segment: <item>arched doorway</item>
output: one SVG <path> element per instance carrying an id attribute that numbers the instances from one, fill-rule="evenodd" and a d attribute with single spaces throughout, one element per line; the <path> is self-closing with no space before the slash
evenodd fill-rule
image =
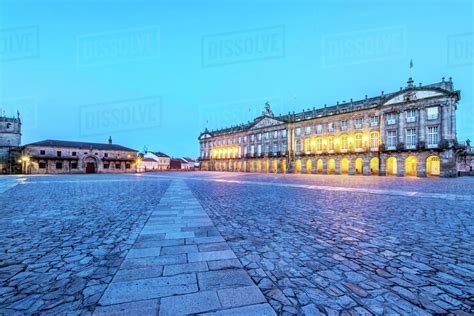
<path id="1" fill-rule="evenodd" d="M 247 172 L 247 161 L 244 161 L 243 164 L 243 172 Z"/>
<path id="2" fill-rule="evenodd" d="M 309 158 L 306 162 L 306 174 L 311 174 L 312 172 L 312 162 Z"/>
<path id="3" fill-rule="evenodd" d="M 281 173 L 285 174 L 287 171 L 287 166 L 286 159 L 282 159 L 284 160 L 281 160 Z"/>
<path id="4" fill-rule="evenodd" d="M 362 175 L 363 173 L 363 159 L 361 158 L 357 158 L 355 161 L 355 174 L 358 175 Z"/>
<path id="5" fill-rule="evenodd" d="M 269 162 L 267 159 L 263 161 L 264 168 L 263 168 L 265 173 L 269 173 Z"/>
<path id="6" fill-rule="evenodd" d="M 323 172 L 323 163 L 322 159 L 318 159 L 317 162 L 317 174 L 322 174 Z"/>
<path id="7" fill-rule="evenodd" d="M 405 160 L 404 165 L 405 163 L 405 176 L 416 176 L 417 174 L 417 158 L 413 156 L 408 156 Z"/>
<path id="8" fill-rule="evenodd" d="M 259 173 L 260 173 L 262 169 L 261 166 L 261 162 L 262 161 L 258 160 L 256 162 L 256 172 Z"/>
<path id="9" fill-rule="evenodd" d="M 97 167 L 97 160 L 96 158 L 91 156 L 88 156 L 83 159 L 84 164 L 86 173 L 96 173 L 98 172 Z"/>
<path id="10" fill-rule="evenodd" d="M 277 173 L 278 171 L 278 160 L 274 159 L 272 162 L 272 171 L 273 173 Z"/>
<path id="11" fill-rule="evenodd" d="M 301 174 L 302 166 L 301 160 L 296 160 L 295 165 L 295 173 L 300 174 Z"/>
<path id="12" fill-rule="evenodd" d="M 427 158 L 426 163 L 426 172 L 427 176 L 440 176 L 440 160 L 438 156 L 431 156 Z"/>
<path id="13" fill-rule="evenodd" d="M 397 161 L 395 157 L 389 157 L 386 162 L 386 175 L 389 176 L 396 176 L 397 174 Z"/>
<path id="14" fill-rule="evenodd" d="M 340 173 L 343 174 L 347 175 L 349 171 L 349 160 L 346 158 L 342 158 L 340 162 Z"/>
<path id="15" fill-rule="evenodd" d="M 331 158 L 331 159 L 328 160 L 328 167 L 327 165 L 328 170 L 328 174 L 335 174 L 335 160 Z"/>
<path id="16" fill-rule="evenodd" d="M 251 173 L 255 172 L 255 161 L 251 161 L 249 162 L 250 164 L 250 172 L 253 172 Z"/>
<path id="17" fill-rule="evenodd" d="M 379 159 L 376 157 L 375 157 L 370 160 L 370 174 L 373 175 L 379 175 Z"/>

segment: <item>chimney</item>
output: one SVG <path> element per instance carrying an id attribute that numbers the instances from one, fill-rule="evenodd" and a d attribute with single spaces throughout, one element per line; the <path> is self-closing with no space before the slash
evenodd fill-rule
<path id="1" fill-rule="evenodd" d="M 112 144 L 112 139 L 110 135 L 109 138 L 108 143 L 111 144 Z"/>

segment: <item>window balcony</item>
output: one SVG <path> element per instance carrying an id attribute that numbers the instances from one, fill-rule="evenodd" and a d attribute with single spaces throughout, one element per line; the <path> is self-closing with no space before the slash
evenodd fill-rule
<path id="1" fill-rule="evenodd" d="M 329 128 L 328 126 L 328 130 L 327 128 L 328 132 L 334 132 L 334 128 Z"/>
<path id="2" fill-rule="evenodd" d="M 416 145 L 406 145 L 406 149 L 416 149 Z"/>
<path id="3" fill-rule="evenodd" d="M 374 127 L 379 125 L 378 121 L 376 122 L 370 122 L 370 126 L 373 127 Z"/>
<path id="4" fill-rule="evenodd" d="M 362 128 L 362 124 L 356 124 L 354 125 L 356 129 L 361 129 Z"/>
<path id="5" fill-rule="evenodd" d="M 438 148 L 438 144 L 427 144 L 426 147 L 429 148 Z"/>
<path id="6" fill-rule="evenodd" d="M 428 115 L 427 118 L 429 120 L 434 120 L 438 119 L 438 115 Z"/>
<path id="7" fill-rule="evenodd" d="M 347 126 L 341 126 L 340 129 L 342 131 L 346 131 L 347 130 Z"/>
<path id="8" fill-rule="evenodd" d="M 387 148 L 385 149 L 390 150 L 396 150 L 396 146 L 387 146 Z"/>
<path id="9" fill-rule="evenodd" d="M 388 125 L 392 125 L 396 123 L 396 120 L 394 119 L 387 119 L 387 123 Z"/>
<path id="10" fill-rule="evenodd" d="M 410 123 L 411 122 L 415 122 L 416 121 L 416 117 L 407 117 L 406 120 L 406 122 Z"/>

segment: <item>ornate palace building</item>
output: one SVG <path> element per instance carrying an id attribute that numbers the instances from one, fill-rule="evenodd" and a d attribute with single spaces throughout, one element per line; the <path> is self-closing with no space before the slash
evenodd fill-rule
<path id="1" fill-rule="evenodd" d="M 406 86 L 398 91 L 356 101 L 344 102 L 332 106 L 279 116 L 275 116 L 267 103 L 263 113 L 252 122 L 214 131 L 205 130 L 199 137 L 200 145 L 200 170 L 233 171 L 275 173 L 295 173 L 368 175 L 426 176 L 457 176 L 456 151 L 458 147 L 456 137 L 456 111 L 461 92 L 454 89 L 451 78 L 434 84 L 415 86 L 411 77 Z"/>

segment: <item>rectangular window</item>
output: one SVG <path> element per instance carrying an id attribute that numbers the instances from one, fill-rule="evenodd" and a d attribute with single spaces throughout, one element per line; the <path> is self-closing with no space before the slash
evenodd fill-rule
<path id="1" fill-rule="evenodd" d="M 355 148 L 357 149 L 361 149 L 362 147 L 362 136 L 363 135 L 359 134 L 355 136 Z"/>
<path id="2" fill-rule="evenodd" d="M 301 149 L 301 145 L 299 140 L 297 140 L 296 143 L 296 153 L 299 154 Z"/>
<path id="3" fill-rule="evenodd" d="M 238 143 L 240 144 L 242 140 L 242 138 L 240 135 L 238 138 Z"/>
<path id="4" fill-rule="evenodd" d="M 61 151 L 57 151 L 57 157 L 61 157 L 62 156 L 62 152 Z"/>
<path id="5" fill-rule="evenodd" d="M 307 135 L 311 134 L 311 126 L 306 126 L 305 129 L 305 134 Z"/>
<path id="6" fill-rule="evenodd" d="M 318 151 L 322 151 L 322 140 L 323 139 L 319 138 L 317 139 L 316 140 L 316 150 Z"/>
<path id="7" fill-rule="evenodd" d="M 265 139 L 268 140 L 269 138 L 269 132 L 266 132 L 265 135 Z"/>
<path id="8" fill-rule="evenodd" d="M 62 169 L 63 167 L 63 163 L 61 162 L 56 162 L 56 169 Z"/>
<path id="9" fill-rule="evenodd" d="M 257 135 L 257 139 L 260 141 L 262 138 L 262 134 L 260 133 L 258 134 Z"/>
<path id="10" fill-rule="evenodd" d="M 247 136 L 244 136 L 244 142 L 247 142 Z"/>
<path id="11" fill-rule="evenodd" d="M 120 169 L 121 168 L 121 164 L 120 163 L 116 163 L 115 166 L 116 169 Z"/>
<path id="12" fill-rule="evenodd" d="M 397 135 L 396 131 L 387 131 L 387 145 L 388 149 L 396 149 L 397 141 L 396 142 Z"/>
<path id="13" fill-rule="evenodd" d="M 278 151 L 278 145 L 279 144 L 275 143 L 273 145 L 273 152 L 275 155 Z"/>
<path id="14" fill-rule="evenodd" d="M 354 127 L 357 129 L 361 129 L 362 127 L 362 118 L 356 118 L 355 120 Z"/>
<path id="15" fill-rule="evenodd" d="M 45 169 L 46 167 L 46 163 L 44 162 L 39 162 L 39 169 Z"/>
<path id="16" fill-rule="evenodd" d="M 108 153 L 104 153 L 104 157 L 108 157 Z"/>
<path id="17" fill-rule="evenodd" d="M 254 155 L 255 151 L 255 147 L 256 146 L 252 145 L 251 146 L 250 152 L 252 156 Z"/>
<path id="18" fill-rule="evenodd" d="M 40 155 L 45 155 L 45 150 L 40 150 Z"/>
<path id="19" fill-rule="evenodd" d="M 387 124 L 390 125 L 395 124 L 396 122 L 396 113 L 395 113 L 391 112 L 393 113 L 388 113 L 386 117 L 387 117 Z"/>
<path id="20" fill-rule="evenodd" d="M 301 128 L 297 127 L 299 128 L 296 128 L 295 132 L 296 136 L 300 136 L 301 132 Z"/>
<path id="21" fill-rule="evenodd" d="M 288 143 L 284 142 L 282 144 L 282 152 L 285 156 L 286 155 L 287 149 L 287 144 Z"/>
<path id="22" fill-rule="evenodd" d="M 407 149 L 412 149 L 416 147 L 416 129 L 407 129 L 406 134 L 406 145 Z"/>
<path id="23" fill-rule="evenodd" d="M 71 169 L 77 169 L 78 167 L 78 163 L 71 163 Z"/>
<path id="24" fill-rule="evenodd" d="M 77 152 L 72 152 L 72 156 L 77 156 Z"/>
<path id="25" fill-rule="evenodd" d="M 430 120 L 434 120 L 438 118 L 438 107 L 430 107 L 428 108 L 427 109 L 427 119 Z"/>
<path id="26" fill-rule="evenodd" d="M 287 130 L 285 129 L 284 131 L 283 129 L 281 133 L 283 138 L 286 138 L 287 136 Z"/>
<path id="27" fill-rule="evenodd" d="M 406 113 L 406 121 L 409 122 L 414 122 L 416 119 L 416 110 L 408 110 Z"/>
<path id="28" fill-rule="evenodd" d="M 341 150 L 347 150 L 347 136 L 343 135 L 345 136 L 341 136 Z"/>
<path id="29" fill-rule="evenodd" d="M 130 169 L 131 167 L 132 166 L 128 163 L 126 163 L 126 169 Z"/>
<path id="30" fill-rule="evenodd" d="M 333 132 L 334 130 L 334 123 L 328 123 L 328 128 L 327 126 L 328 132 Z"/>
<path id="31" fill-rule="evenodd" d="M 103 169 L 109 169 L 109 164 L 108 163 L 104 163 L 103 167 L 105 168 Z"/>
<path id="32" fill-rule="evenodd" d="M 348 121 L 346 120 L 342 121 L 341 120 L 341 124 L 340 129 L 343 130 L 347 130 L 347 127 Z"/>
<path id="33" fill-rule="evenodd" d="M 254 142 L 255 140 L 255 136 L 253 133 L 251 136 L 251 141 Z"/>
<path id="34" fill-rule="evenodd" d="M 269 144 L 266 144 L 265 147 L 265 154 L 268 154 L 270 152 L 270 148 Z"/>
<path id="35" fill-rule="evenodd" d="M 430 147 L 434 147 L 438 146 L 438 126 L 433 126 L 435 127 L 428 127 L 428 146 Z"/>
<path id="36" fill-rule="evenodd" d="M 274 133 L 273 138 L 276 139 L 278 138 L 278 131 L 274 131 Z"/>
<path id="37" fill-rule="evenodd" d="M 321 125 L 317 125 L 316 128 L 317 134 L 321 134 L 323 130 L 323 126 L 320 124 Z"/>
<path id="38" fill-rule="evenodd" d="M 244 156 L 248 155 L 247 154 L 247 150 L 248 152 L 246 145 L 244 148 Z"/>
<path id="39" fill-rule="evenodd" d="M 376 126 L 378 126 L 379 122 L 379 117 L 377 116 L 371 116 L 370 119 L 370 125 L 371 127 Z"/>
<path id="40" fill-rule="evenodd" d="M 262 147 L 260 143 L 257 147 L 257 154 L 259 157 L 262 153 Z"/>
<path id="41" fill-rule="evenodd" d="M 370 135 L 370 145 L 371 149 L 378 149 L 379 143 L 379 136 L 378 132 L 372 132 Z"/>
<path id="42" fill-rule="evenodd" d="M 328 140 L 328 148 L 330 151 L 334 150 L 334 137 L 329 137 Z"/>

